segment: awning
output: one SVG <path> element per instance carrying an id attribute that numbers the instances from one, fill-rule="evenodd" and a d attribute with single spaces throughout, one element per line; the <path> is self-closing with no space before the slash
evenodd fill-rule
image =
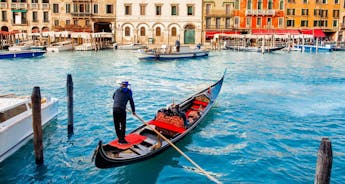
<path id="1" fill-rule="evenodd" d="M 293 35 L 298 35 L 301 33 L 297 30 L 291 29 L 253 29 L 252 32 L 253 35 L 290 35 L 288 34 Z"/>
<path id="2" fill-rule="evenodd" d="M 320 29 L 303 29 L 305 30 L 300 30 L 302 34 L 311 35 L 313 35 L 315 37 L 322 37 L 322 38 L 326 36 L 324 32 Z"/>
<path id="3" fill-rule="evenodd" d="M 21 9 L 14 9 L 10 11 L 14 12 L 27 12 L 27 10 Z"/>
<path id="4" fill-rule="evenodd" d="M 232 31 L 222 31 L 224 32 L 216 31 L 206 31 L 206 38 L 208 39 L 212 39 L 213 38 L 215 34 L 240 34 L 240 32 Z"/>

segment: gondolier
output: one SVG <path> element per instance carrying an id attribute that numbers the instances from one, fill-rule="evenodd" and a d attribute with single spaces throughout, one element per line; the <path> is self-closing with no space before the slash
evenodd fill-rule
<path id="1" fill-rule="evenodd" d="M 113 97 L 114 102 L 113 103 L 113 119 L 116 133 L 118 138 L 118 142 L 121 144 L 125 144 L 129 143 L 125 140 L 126 126 L 126 106 L 129 100 L 131 108 L 133 114 L 135 114 L 135 106 L 132 95 L 132 92 L 128 87 L 129 84 L 128 81 L 123 81 L 122 83 L 121 81 L 121 86 L 114 92 Z"/>

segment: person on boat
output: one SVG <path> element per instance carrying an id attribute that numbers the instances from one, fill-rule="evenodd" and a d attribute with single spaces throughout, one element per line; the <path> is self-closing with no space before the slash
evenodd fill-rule
<path id="1" fill-rule="evenodd" d="M 180 41 L 178 40 L 175 41 L 176 52 L 179 52 L 180 50 Z"/>
<path id="2" fill-rule="evenodd" d="M 187 119 L 185 113 L 181 112 L 179 105 L 177 104 L 178 105 L 173 105 L 171 106 L 171 110 L 175 116 L 178 116 L 182 118 L 184 123 L 184 126 L 187 127 L 188 125 Z"/>
<path id="3" fill-rule="evenodd" d="M 201 44 L 199 42 L 196 46 L 196 49 L 199 50 L 201 49 Z"/>
<path id="4" fill-rule="evenodd" d="M 125 140 L 126 124 L 126 106 L 129 100 L 133 115 L 135 115 L 135 106 L 133 98 L 131 89 L 128 88 L 129 84 L 128 81 L 123 81 L 122 83 L 121 81 L 121 86 L 114 92 L 113 97 L 114 102 L 113 103 L 113 119 L 116 133 L 120 144 L 127 144 L 129 143 Z"/>

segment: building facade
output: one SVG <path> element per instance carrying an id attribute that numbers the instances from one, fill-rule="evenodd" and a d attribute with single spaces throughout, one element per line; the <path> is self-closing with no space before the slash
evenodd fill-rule
<path id="1" fill-rule="evenodd" d="M 219 33 L 232 33 L 234 28 L 233 13 L 235 0 L 204 0 L 203 3 L 203 34 L 202 34 L 204 39 L 203 42 L 208 41 L 213 38 L 213 35 Z"/>
<path id="2" fill-rule="evenodd" d="M 253 29 L 283 29 L 285 26 L 284 22 L 285 18 L 284 8 L 285 8 L 285 0 L 235 0 L 234 15 L 234 28 L 244 33 L 249 33 Z"/>
<path id="3" fill-rule="evenodd" d="M 286 0 L 286 28 L 303 29 L 321 29 L 325 32 L 327 36 L 332 37 L 339 31 L 340 15 L 340 0 Z"/>
<path id="4" fill-rule="evenodd" d="M 134 0 L 130 1 L 126 0 L 117 0 L 116 7 L 116 42 L 120 44 L 139 43 L 146 44 L 173 45 L 177 39 L 183 44 L 193 44 L 201 42 L 202 22 L 202 0 L 179 0 L 181 1 L 171 0 L 164 1 L 158 0 Z"/>
<path id="5" fill-rule="evenodd" d="M 337 39 L 338 37 L 338 41 L 343 41 L 344 43 L 345 39 L 345 0 L 341 0 L 340 7 L 340 15 L 339 30 L 340 30 Z"/>

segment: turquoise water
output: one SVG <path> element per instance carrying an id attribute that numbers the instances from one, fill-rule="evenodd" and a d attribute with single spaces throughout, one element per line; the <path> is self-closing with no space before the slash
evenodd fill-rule
<path id="1" fill-rule="evenodd" d="M 226 67 L 227 72 L 221 92 L 214 107 L 198 128 L 176 145 L 203 168 L 223 183 L 313 183 L 318 149 L 322 137 L 328 137 L 332 140 L 333 154 L 333 163 L 331 183 L 343 183 L 345 179 L 345 138 L 344 133 L 345 123 L 345 52 L 314 54 L 293 52 L 289 53 L 281 52 L 272 54 L 246 53 L 225 51 L 211 52 L 209 57 L 204 59 L 157 62 L 140 62 L 132 51 L 108 50 L 96 52 L 68 52 L 48 54 L 43 57 L 32 59 L 0 60 L 0 94 L 13 93 L 20 95 L 31 95 L 33 86 L 40 86 L 42 94 L 57 97 L 59 101 L 59 116 L 44 129 L 44 166 L 36 167 L 32 141 L 30 141 L 16 153 L 0 164 L 0 183 L 161 183 L 211 183 L 211 181 L 195 169 L 192 164 L 172 148 L 155 158 L 135 164 L 109 169 L 97 169 L 91 161 L 91 157 L 99 140 L 110 141 L 115 138 L 112 116 L 112 93 L 117 86 L 116 81 L 129 80 L 132 86 L 138 115 L 147 120 L 151 119 L 156 111 L 173 101 L 178 102 L 218 80 Z M 74 85 L 74 136 L 67 138 L 66 79 L 68 73 L 72 74 Z M 128 114 L 127 133 L 142 123 Z"/>

